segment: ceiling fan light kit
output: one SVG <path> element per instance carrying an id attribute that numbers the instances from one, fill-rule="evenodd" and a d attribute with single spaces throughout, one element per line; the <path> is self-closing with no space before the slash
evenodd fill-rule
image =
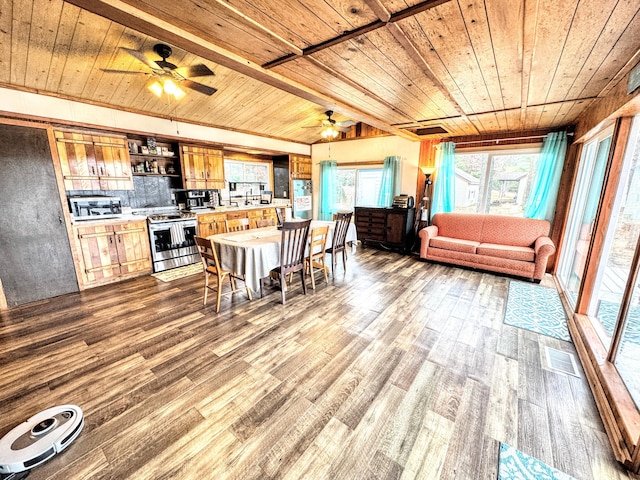
<path id="1" fill-rule="evenodd" d="M 159 97 L 161 97 L 164 92 L 168 95 L 172 95 L 177 100 L 183 98 L 186 94 L 183 90 L 178 87 L 175 82 L 168 78 L 166 79 L 156 80 L 151 83 L 148 87 L 153 93 Z"/>
<path id="2" fill-rule="evenodd" d="M 326 139 L 335 139 L 338 135 L 339 133 L 337 129 L 331 125 L 327 127 L 321 132 L 321 136 Z"/>
<path id="3" fill-rule="evenodd" d="M 166 44 L 157 44 L 152 49 L 162 59 L 153 61 L 140 51 L 121 47 L 121 49 L 149 68 L 152 72 L 124 71 L 120 70 L 102 69 L 104 72 L 111 73 L 139 74 L 152 76 L 153 80 L 146 87 L 160 98 L 165 93 L 169 96 L 173 96 L 177 101 L 187 94 L 179 85 L 199 92 L 209 96 L 216 92 L 215 88 L 190 80 L 191 77 L 212 76 L 216 75 L 205 64 L 198 64 L 186 67 L 179 67 L 167 61 L 167 58 L 171 56 L 173 50 Z"/>

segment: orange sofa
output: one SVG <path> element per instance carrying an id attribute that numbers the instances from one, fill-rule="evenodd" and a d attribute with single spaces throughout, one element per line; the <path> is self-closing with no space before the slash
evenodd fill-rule
<path id="1" fill-rule="evenodd" d="M 432 224 L 418 232 L 421 239 L 420 258 L 440 262 L 524 277 L 540 283 L 545 273 L 549 257 L 555 253 L 555 246 L 549 237 L 550 223 L 544 220 L 485 214 L 459 213 L 439 213 L 433 216 Z"/>

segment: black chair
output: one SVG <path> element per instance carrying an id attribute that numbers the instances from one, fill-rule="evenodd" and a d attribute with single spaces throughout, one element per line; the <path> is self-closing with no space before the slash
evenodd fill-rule
<path id="1" fill-rule="evenodd" d="M 271 270 L 270 274 L 270 278 L 277 279 L 280 283 L 282 299 L 282 305 L 286 303 L 287 278 L 291 273 L 299 272 L 301 277 L 303 292 L 306 296 L 305 269 L 305 249 L 306 251 L 311 220 L 303 221 L 283 222 L 282 227 L 281 249 L 280 256 L 280 266 Z"/>
<path id="2" fill-rule="evenodd" d="M 336 261 L 336 256 L 342 251 L 343 267 L 346 273 L 346 267 L 347 253 L 345 244 L 347 232 L 352 219 L 353 212 L 341 212 L 337 214 L 337 218 L 334 227 L 331 247 L 326 249 L 327 253 L 331 254 L 332 276 L 335 277 Z"/>

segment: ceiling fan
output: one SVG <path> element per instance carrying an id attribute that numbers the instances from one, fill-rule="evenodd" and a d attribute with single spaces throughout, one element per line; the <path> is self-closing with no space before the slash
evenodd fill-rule
<path id="1" fill-rule="evenodd" d="M 331 117 L 335 113 L 331 110 L 327 110 L 325 114 L 327 118 L 322 120 L 320 125 L 309 126 L 303 128 L 323 128 L 321 135 L 325 138 L 336 138 L 340 131 L 344 132 L 348 131 L 350 127 L 356 124 L 356 122 L 352 120 L 348 120 L 340 122 L 338 122 Z"/>
<path id="2" fill-rule="evenodd" d="M 178 67 L 174 64 L 167 61 L 172 53 L 172 49 L 168 45 L 162 44 L 157 44 L 152 48 L 156 54 L 161 57 L 161 60 L 151 60 L 140 51 L 122 47 L 120 48 L 151 69 L 151 72 L 129 71 L 124 70 L 102 69 L 102 71 L 109 73 L 132 74 L 137 74 L 148 75 L 154 77 L 156 81 L 149 86 L 149 89 L 159 96 L 164 92 L 177 98 L 180 98 L 186 94 L 179 86 L 183 86 L 199 92 L 209 96 L 214 94 L 218 89 L 194 81 L 189 79 L 193 77 L 212 76 L 216 74 L 203 64 L 198 64 L 186 67 Z"/>

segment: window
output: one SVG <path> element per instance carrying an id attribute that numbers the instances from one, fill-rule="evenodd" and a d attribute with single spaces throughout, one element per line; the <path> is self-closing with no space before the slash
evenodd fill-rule
<path id="1" fill-rule="evenodd" d="M 223 199 L 229 199 L 229 201 L 238 201 L 238 199 L 252 200 L 256 200 L 256 196 L 260 195 L 261 190 L 273 191 L 272 184 L 272 162 L 266 161 L 250 161 L 230 159 L 225 159 L 224 163 L 225 179 L 228 187 L 220 191 Z"/>
<path id="2" fill-rule="evenodd" d="M 336 197 L 334 201 L 337 210 L 342 211 L 350 211 L 354 209 L 354 206 L 376 206 L 382 178 L 382 168 L 342 168 L 338 167 L 337 180 Z"/>
<path id="3" fill-rule="evenodd" d="M 474 212 L 516 216 L 522 216 L 534 176 L 540 147 L 533 148 L 487 151 L 464 152 L 456 153 L 455 157 L 456 175 L 456 188 L 455 211 L 464 212 Z"/>
<path id="4" fill-rule="evenodd" d="M 225 159 L 224 162 L 225 180 L 228 182 L 245 183 L 261 183 L 267 186 L 270 186 L 270 165 L 266 162 L 258 162 L 231 160 Z"/>

